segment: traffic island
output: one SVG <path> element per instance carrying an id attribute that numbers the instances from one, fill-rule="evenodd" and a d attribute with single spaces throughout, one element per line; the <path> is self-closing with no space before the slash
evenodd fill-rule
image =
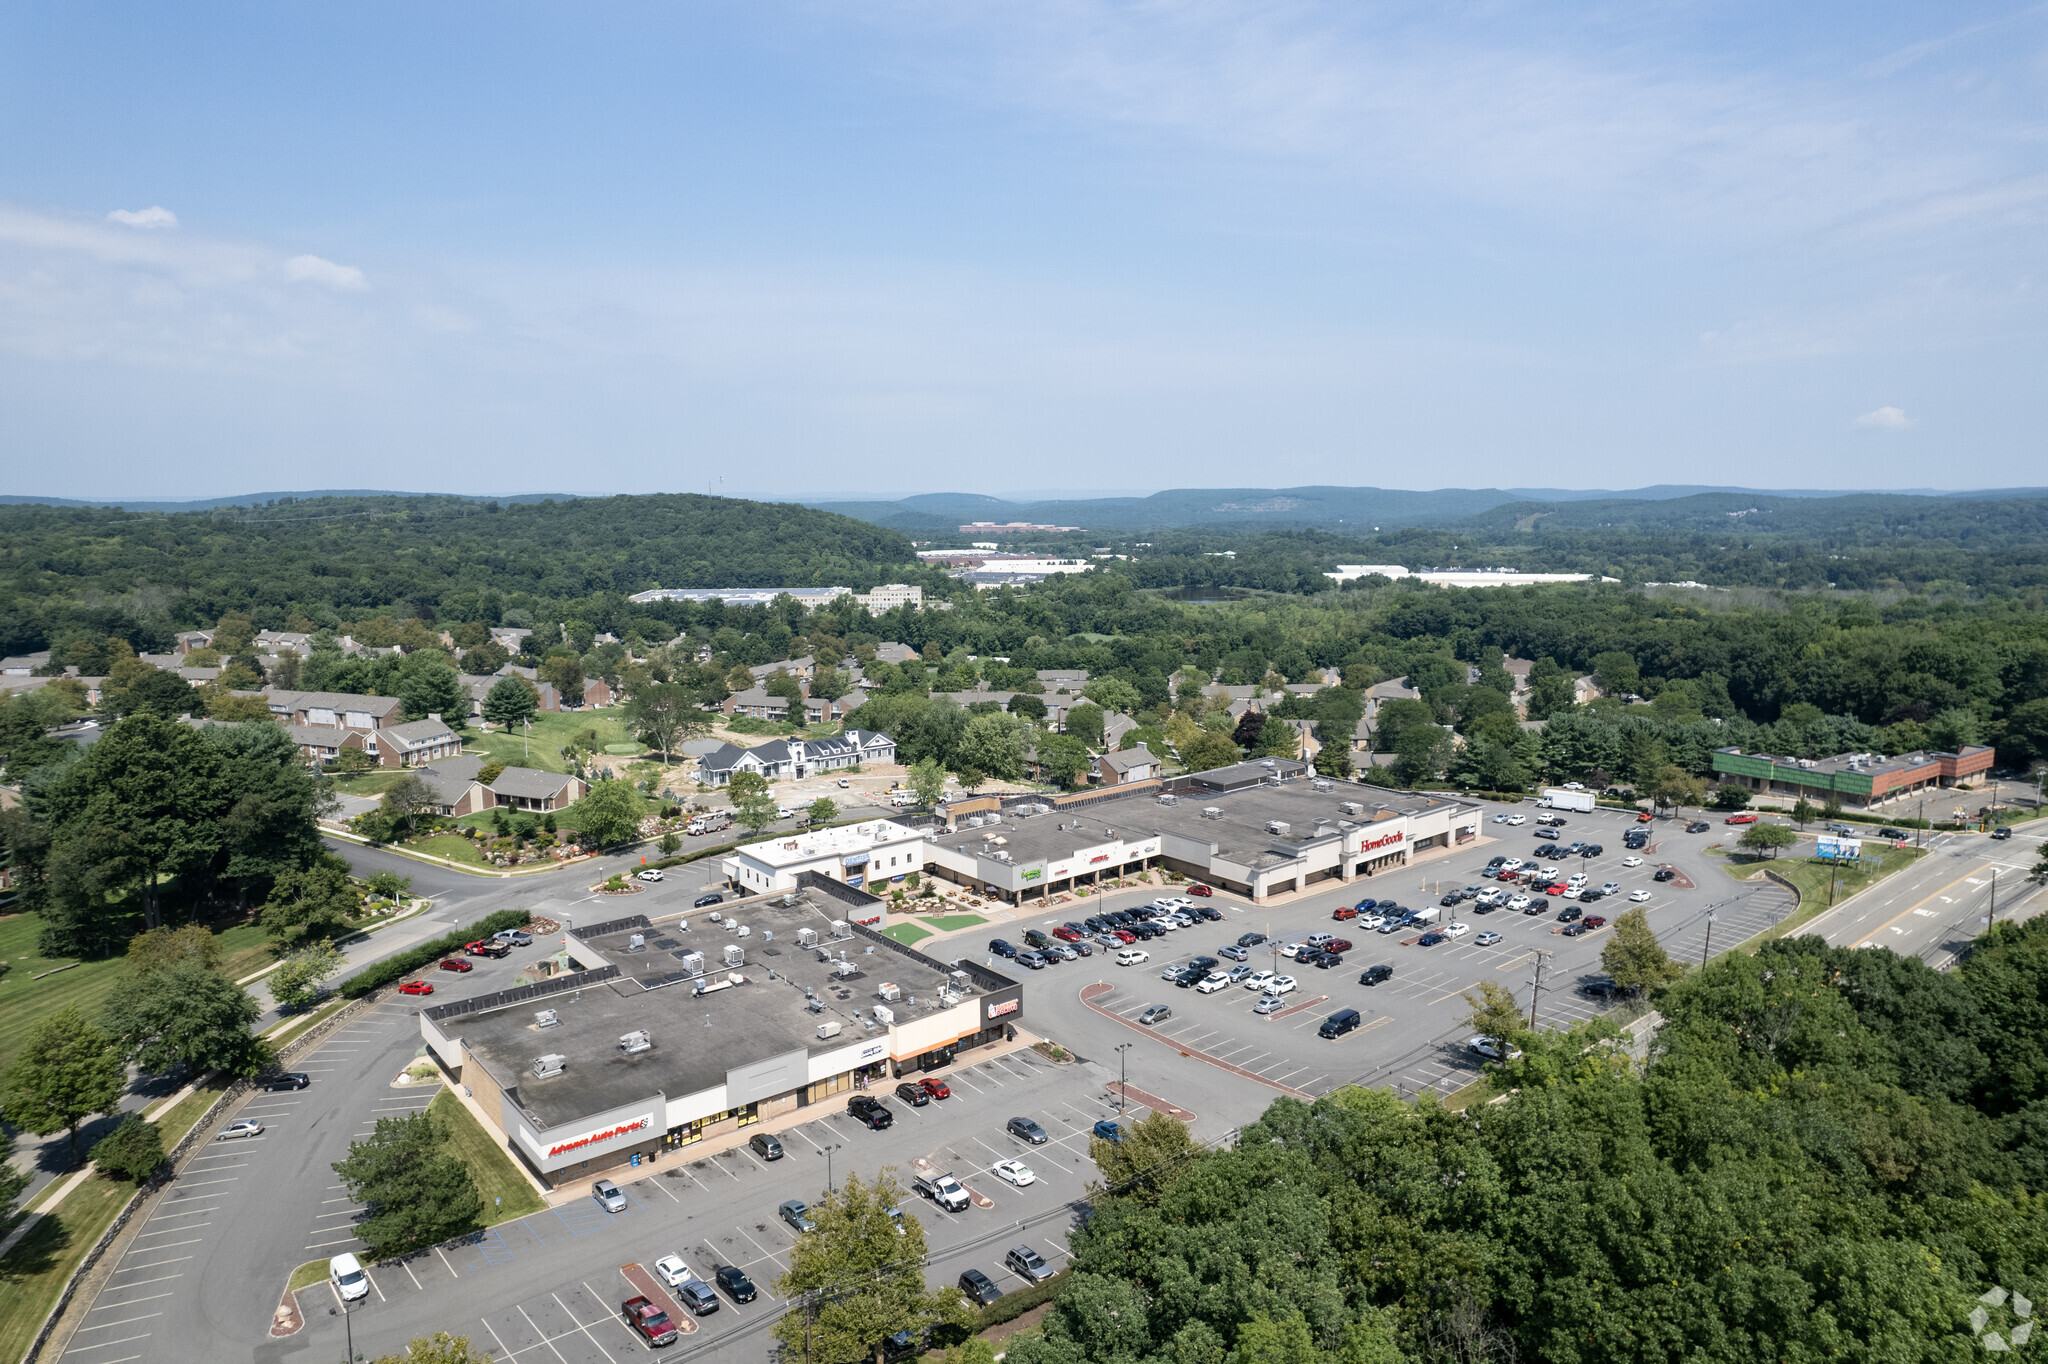
<path id="1" fill-rule="evenodd" d="M 326 1280 L 328 1273 L 328 1260 L 314 1260 L 303 1263 L 292 1272 L 272 1319 L 268 1334 L 273 1338 L 284 1338 L 297 1334 L 304 1326 L 304 1315 L 298 1300 L 298 1293 Z"/>

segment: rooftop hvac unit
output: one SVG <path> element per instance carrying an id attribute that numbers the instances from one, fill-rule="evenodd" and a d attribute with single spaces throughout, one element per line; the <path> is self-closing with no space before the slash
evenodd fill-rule
<path id="1" fill-rule="evenodd" d="M 728 916 L 724 921 L 724 926 L 728 932 L 739 931 L 742 927 L 736 918 Z"/>
<path id="2" fill-rule="evenodd" d="M 682 969 L 692 976 L 699 976 L 703 974 L 705 969 L 705 962 L 704 953 L 697 951 L 691 951 L 683 955 L 680 959 Z"/>
<path id="3" fill-rule="evenodd" d="M 740 925 L 737 929 L 737 936 L 741 938 L 746 938 L 751 936 L 751 931 L 750 926 Z"/>
<path id="4" fill-rule="evenodd" d="M 874 1005 L 871 1011 L 875 1019 L 884 1025 L 893 1025 L 895 1018 L 894 1012 L 887 1005 Z"/>
<path id="5" fill-rule="evenodd" d="M 629 1055 L 652 1049 L 651 1037 L 645 1030 L 636 1030 L 620 1036 L 618 1040 L 620 1049 Z"/>
<path id="6" fill-rule="evenodd" d="M 899 1000 L 902 996 L 901 987 L 891 982 L 882 982 L 877 989 L 878 996 L 885 1001 L 893 1002 Z"/>
<path id="7" fill-rule="evenodd" d="M 535 1059 L 532 1068 L 532 1073 L 535 1078 L 548 1078 L 561 1074 L 565 1068 L 566 1057 L 560 1054 L 546 1054 Z"/>
<path id="8" fill-rule="evenodd" d="M 822 1001 L 813 996 L 806 996 L 805 1007 L 807 1011 L 814 1014 L 821 1013 L 823 1008 Z"/>
<path id="9" fill-rule="evenodd" d="M 556 1010 L 549 1009 L 540 1011 L 535 1014 L 535 1028 L 544 1028 L 559 1026 L 559 1018 Z"/>
<path id="10" fill-rule="evenodd" d="M 1172 806 L 1177 804 L 1177 796 L 1170 794 L 1162 794 L 1156 797 L 1157 803 L 1163 806 Z"/>
<path id="11" fill-rule="evenodd" d="M 724 947 L 723 956 L 724 964 L 728 966 L 736 966 L 743 965 L 745 961 L 745 955 L 744 948 L 736 943 L 729 943 Z"/>
<path id="12" fill-rule="evenodd" d="M 1268 758 L 1260 760 L 1260 765 L 1264 768 L 1270 770 L 1277 770 L 1277 765 L 1274 759 Z"/>
<path id="13" fill-rule="evenodd" d="M 714 909 L 708 916 L 711 922 L 718 923 L 722 922 L 720 913 Z"/>
<path id="14" fill-rule="evenodd" d="M 815 947 L 818 941 L 818 935 L 814 928 L 805 927 L 798 930 L 797 940 L 799 947 Z"/>
<path id="15" fill-rule="evenodd" d="M 1281 837 L 1288 837 L 1291 831 L 1291 825 L 1286 821 L 1273 820 L 1266 823 L 1266 831 L 1270 834 Z"/>
<path id="16" fill-rule="evenodd" d="M 784 894 L 781 902 L 784 908 L 793 908 L 797 902 L 797 897 L 796 892 L 792 891 Z"/>
<path id="17" fill-rule="evenodd" d="M 1320 792 L 1329 792 L 1332 788 L 1332 784 L 1327 778 L 1317 778 L 1313 783 L 1313 788 Z"/>
<path id="18" fill-rule="evenodd" d="M 1223 816 L 1224 812 L 1221 807 L 1210 806 L 1202 808 L 1201 817 L 1205 819 L 1220 820 Z"/>
<path id="19" fill-rule="evenodd" d="M 645 948 L 645 936 L 640 933 L 634 933 L 629 936 L 627 947 L 627 951 L 633 953 L 643 952 Z"/>
<path id="20" fill-rule="evenodd" d="M 1348 815 L 1356 816 L 1362 814 L 1363 806 L 1360 802 L 1352 801 L 1340 802 L 1340 809 Z"/>
<path id="21" fill-rule="evenodd" d="M 985 822 L 981 815 L 977 814 L 969 817 L 966 825 L 970 828 L 981 828 Z"/>
<path id="22" fill-rule="evenodd" d="M 1001 816 L 1000 812 L 992 812 L 987 815 L 984 822 L 989 825 L 997 825 L 1001 823 Z"/>
<path id="23" fill-rule="evenodd" d="M 820 1039 L 827 1039 L 838 1036 L 843 1029 L 843 1025 L 838 1019 L 819 1023 L 816 1036 Z"/>
<path id="24" fill-rule="evenodd" d="M 852 963 L 844 958 L 835 960 L 833 968 L 836 975 L 842 977 L 849 976 L 858 973 L 858 968 Z"/>
<path id="25" fill-rule="evenodd" d="M 847 921 L 843 919 L 835 919 L 830 922 L 834 938 L 846 938 L 851 936 L 850 930 Z"/>

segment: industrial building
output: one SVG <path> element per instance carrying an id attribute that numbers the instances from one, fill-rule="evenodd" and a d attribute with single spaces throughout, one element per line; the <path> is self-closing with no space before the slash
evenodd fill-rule
<path id="1" fill-rule="evenodd" d="M 1712 756 L 1712 770 L 1724 780 L 1760 793 L 1812 799 L 1865 808 L 1981 777 L 1993 766 L 1996 751 L 1986 746 L 1965 746 L 1958 753 L 1916 752 L 1891 757 L 1870 753 L 1847 754 L 1821 759 L 1746 754 L 1734 746 L 1716 750 Z"/>
<path id="2" fill-rule="evenodd" d="M 736 849 L 722 864 L 728 880 L 748 894 L 791 889 L 808 875 L 875 890 L 914 872 L 937 875 L 1014 904 L 1157 866 L 1259 901 L 1327 880 L 1347 881 L 1405 864 L 1419 853 L 1468 843 L 1479 835 L 1479 807 L 1442 795 L 1397 792 L 1316 777 L 1300 762 L 1273 758 L 1198 774 L 1055 799 L 1031 796 L 963 801 L 947 807 L 945 820 L 884 820 L 768 839 Z"/>
<path id="3" fill-rule="evenodd" d="M 867 929 L 853 917 L 872 897 L 814 878 L 792 895 L 729 904 L 716 911 L 633 916 L 566 931 L 555 954 L 530 968 L 550 973 L 535 983 L 421 1011 L 422 1036 L 515 1156 L 551 1185 L 711 1138 L 910 1072 L 944 1067 L 963 1051 L 1001 1040 L 1023 1017 L 1021 985 L 974 962 L 944 963 Z"/>

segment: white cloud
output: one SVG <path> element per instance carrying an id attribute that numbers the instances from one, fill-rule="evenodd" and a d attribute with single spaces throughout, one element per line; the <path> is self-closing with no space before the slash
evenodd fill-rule
<path id="1" fill-rule="evenodd" d="M 130 227 L 144 229 L 176 228 L 179 221 L 173 212 L 160 206 L 152 206 L 147 209 L 136 211 L 118 209 L 108 213 L 107 220 Z"/>
<path id="2" fill-rule="evenodd" d="M 283 268 L 286 279 L 294 281 L 319 284 L 336 290 L 359 291 L 368 288 L 366 277 L 361 269 L 351 266 L 344 266 L 315 255 L 303 254 L 291 258 L 284 262 Z"/>
<path id="3" fill-rule="evenodd" d="M 1855 418 L 1854 424 L 1860 427 L 1890 430 L 1901 430 L 1914 425 L 1914 419 L 1901 409 L 1894 406 L 1884 406 Z"/>

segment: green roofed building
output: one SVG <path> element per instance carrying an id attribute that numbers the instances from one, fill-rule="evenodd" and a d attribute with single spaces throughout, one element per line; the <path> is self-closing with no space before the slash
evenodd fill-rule
<path id="1" fill-rule="evenodd" d="M 1873 753 L 1845 754 L 1819 760 L 1746 754 L 1734 746 L 1713 752 L 1712 769 L 1721 778 L 1760 793 L 1823 801 L 1833 797 L 1843 805 L 1867 808 L 1936 787 L 1949 787 L 1983 775 L 1992 767 L 1996 753 L 1988 746 L 1969 746 L 1956 753 L 1917 752 L 1891 757 Z"/>

